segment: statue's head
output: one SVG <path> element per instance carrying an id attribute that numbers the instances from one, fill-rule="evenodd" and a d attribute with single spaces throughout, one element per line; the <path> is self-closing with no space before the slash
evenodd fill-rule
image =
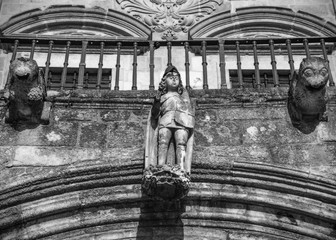
<path id="1" fill-rule="evenodd" d="M 329 78 L 328 71 L 328 65 L 327 61 L 319 57 L 311 57 L 309 58 L 304 58 L 301 63 L 300 65 L 299 74 L 299 79 L 304 85 L 305 86 L 309 88 L 318 89 L 322 88 L 326 85 Z"/>
<path id="2" fill-rule="evenodd" d="M 35 60 L 33 60 L 26 58 L 21 57 L 13 61 L 10 65 L 10 71 L 14 80 L 16 80 L 24 82 L 31 82 L 37 79 L 39 70 L 38 66 Z"/>
<path id="3" fill-rule="evenodd" d="M 177 67 L 172 66 L 168 66 L 170 67 L 167 67 L 159 85 L 159 93 L 160 91 L 162 95 L 168 92 L 169 91 L 175 91 L 182 95 L 183 91 L 183 87 L 181 79 L 180 74 L 176 68 Z"/>

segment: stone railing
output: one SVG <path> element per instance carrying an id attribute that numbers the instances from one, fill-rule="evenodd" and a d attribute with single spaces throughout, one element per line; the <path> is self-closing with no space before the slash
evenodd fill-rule
<path id="1" fill-rule="evenodd" d="M 167 66 L 172 65 L 172 59 L 184 57 L 185 84 L 187 89 L 191 89 L 190 78 L 190 62 L 189 51 L 197 56 L 201 56 L 202 60 L 199 67 L 202 71 L 202 83 L 203 89 L 208 89 L 209 67 L 214 61 L 207 62 L 207 58 L 216 56 L 216 62 L 220 80 L 219 88 L 228 88 L 228 84 L 234 88 L 250 87 L 259 88 L 270 86 L 278 87 L 288 85 L 295 70 L 293 56 L 309 57 L 318 55 L 329 61 L 327 56 L 331 54 L 336 38 L 323 38 L 261 39 L 204 39 L 185 41 L 152 41 L 136 38 L 119 39 L 73 38 L 36 35 L 25 36 L 18 35 L 10 37 L 0 37 L 1 47 L 8 52 L 13 52 L 11 62 L 16 58 L 18 52 L 30 53 L 29 59 L 33 59 L 36 52 L 45 52 L 46 58 L 44 76 L 48 89 L 60 90 L 67 89 L 85 89 L 138 90 L 139 80 L 148 82 L 149 90 L 153 90 L 158 86 L 154 86 L 154 71 L 157 67 L 154 60 L 156 49 L 161 48 L 167 48 Z M 133 55 L 132 70 L 132 80 L 131 89 L 120 89 L 120 69 L 124 63 L 121 59 L 122 55 Z M 138 56 L 142 55 L 149 51 L 148 79 L 138 79 Z M 64 54 L 63 66 L 58 73 L 51 72 L 50 59 L 55 52 Z M 116 63 L 104 63 L 115 70 L 112 84 L 111 72 L 104 73 L 103 61 L 105 55 L 116 55 Z M 99 56 L 96 69 L 90 71 L 86 67 L 86 54 L 95 54 Z M 73 76 L 69 77 L 68 65 L 71 54 L 80 54 L 80 60 L 78 68 L 72 69 L 71 73 Z M 248 55 L 253 58 L 254 69 L 245 70 L 244 64 L 241 59 L 241 55 Z M 280 55 L 288 62 L 286 71 L 278 70 L 276 58 Z M 269 70 L 259 69 L 259 60 L 262 55 L 265 62 L 265 54 L 269 61 Z M 228 56 L 236 61 L 236 69 L 230 71 L 229 75 L 226 68 Z M 178 46 L 180 50 L 185 49 L 177 56 L 172 56 L 172 50 Z M 329 68 L 329 86 L 335 85 Z"/>

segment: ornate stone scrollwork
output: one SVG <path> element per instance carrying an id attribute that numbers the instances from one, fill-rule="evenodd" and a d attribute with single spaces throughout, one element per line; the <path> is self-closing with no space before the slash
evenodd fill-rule
<path id="1" fill-rule="evenodd" d="M 327 100 L 326 85 L 329 78 L 328 69 L 329 67 L 327 61 L 319 57 L 311 57 L 309 58 L 304 58 L 300 65 L 298 74 L 295 73 L 290 85 L 288 96 L 288 102 L 287 106 L 293 126 L 302 132 L 306 134 L 313 132 L 320 121 L 328 119 L 325 115 Z"/>
<path id="2" fill-rule="evenodd" d="M 35 60 L 31 60 L 27 58 L 22 58 L 15 59 L 10 65 L 9 73 L 10 77 L 4 92 L 4 97 L 7 102 L 8 109 L 6 113 L 5 122 L 11 124 L 16 128 L 29 128 L 37 126 L 39 124 L 49 124 L 49 116 L 51 103 L 45 101 L 46 94 L 46 86 L 44 82 L 43 73 L 42 69 L 39 68 Z"/>
<path id="3" fill-rule="evenodd" d="M 180 75 L 176 68 L 172 66 L 167 68 L 164 74 L 159 87 L 159 93 L 155 98 L 154 103 L 149 116 L 147 126 L 145 164 L 145 169 L 143 177 L 142 188 L 147 195 L 153 198 L 168 201 L 180 199 L 187 195 L 189 190 L 191 161 L 193 144 L 193 130 L 195 122 L 194 113 L 194 105 L 190 100 L 187 90 L 182 85 Z"/>
<path id="4" fill-rule="evenodd" d="M 202 18 L 216 10 L 216 7 L 223 4 L 223 0 L 149 0 L 117 0 L 121 7 L 133 16 L 145 22 L 153 31 L 162 33 L 162 39 L 168 40 L 175 40 L 174 37 L 176 38 L 174 32 L 187 32 L 190 26 L 192 26 Z M 174 39 L 170 39 L 172 35 Z"/>

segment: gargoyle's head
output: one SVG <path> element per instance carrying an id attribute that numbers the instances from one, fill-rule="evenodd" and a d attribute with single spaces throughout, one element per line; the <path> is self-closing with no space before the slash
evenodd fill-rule
<path id="1" fill-rule="evenodd" d="M 309 58 L 304 58 L 301 63 L 300 65 L 299 74 L 299 81 L 303 81 L 302 82 L 307 88 L 316 89 L 320 89 L 324 87 L 327 83 L 328 79 L 329 79 L 328 68 L 329 67 L 327 61 L 319 57 L 311 57 Z"/>
<path id="2" fill-rule="evenodd" d="M 37 79 L 38 75 L 38 70 L 39 72 L 38 66 L 35 60 L 33 60 L 26 58 L 21 57 L 13 61 L 10 66 L 10 71 L 11 73 L 13 78 L 18 80 L 21 81 L 27 82 L 31 82 Z"/>

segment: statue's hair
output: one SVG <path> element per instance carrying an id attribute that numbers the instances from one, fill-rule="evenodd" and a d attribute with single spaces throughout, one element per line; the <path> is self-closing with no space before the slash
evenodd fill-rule
<path id="1" fill-rule="evenodd" d="M 166 84 L 166 79 L 168 74 L 167 74 L 163 76 L 159 85 L 158 92 L 159 90 L 160 95 L 163 95 L 167 93 L 168 92 Z M 179 73 L 178 75 L 179 79 L 179 83 L 177 92 L 178 92 L 181 96 L 183 92 L 183 88 L 182 81 Z"/>

